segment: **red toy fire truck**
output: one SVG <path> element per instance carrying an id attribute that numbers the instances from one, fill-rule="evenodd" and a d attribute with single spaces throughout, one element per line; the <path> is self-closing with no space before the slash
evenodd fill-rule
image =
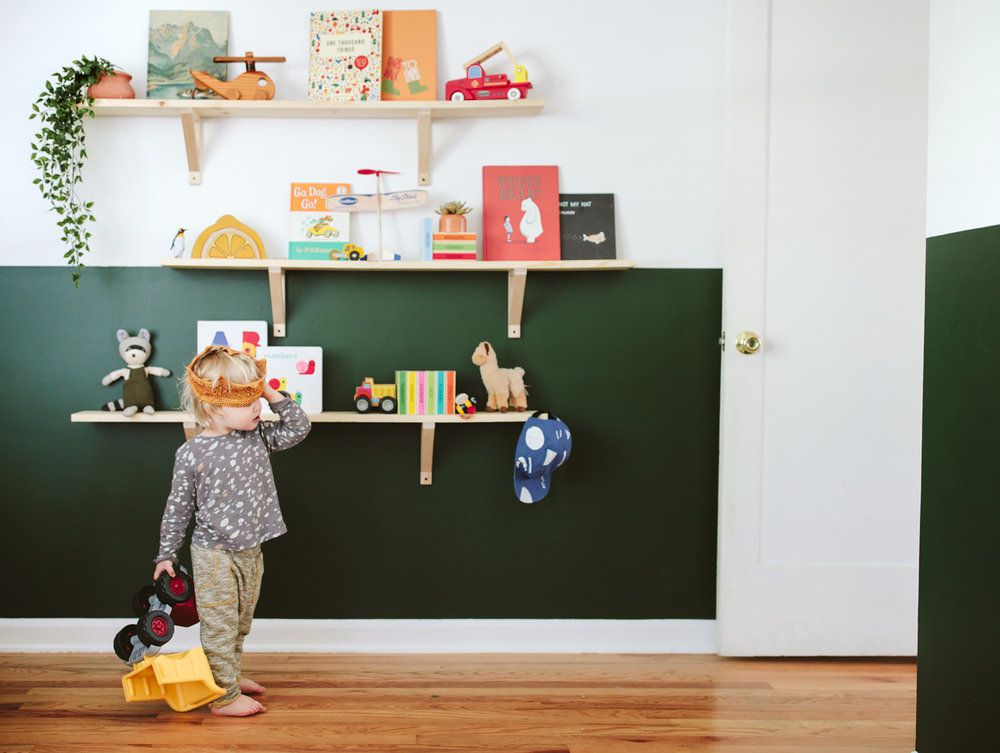
<path id="1" fill-rule="evenodd" d="M 446 99 L 453 101 L 499 99 L 517 100 L 526 97 L 528 91 L 533 86 L 528 80 L 527 69 L 518 63 L 504 42 L 500 42 L 464 64 L 467 77 L 446 82 Z M 512 83 L 506 74 L 487 75 L 481 63 L 501 52 L 505 52 L 514 65 L 514 80 Z"/>

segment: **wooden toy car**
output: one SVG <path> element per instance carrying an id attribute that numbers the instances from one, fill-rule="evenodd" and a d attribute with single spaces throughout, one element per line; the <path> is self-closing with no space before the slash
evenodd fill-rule
<path id="1" fill-rule="evenodd" d="M 533 88 L 528 79 L 527 69 L 518 63 L 505 44 L 501 42 L 465 63 L 466 78 L 451 80 L 446 83 L 445 98 L 452 101 L 500 99 L 518 100 L 526 97 L 529 89 Z M 487 75 L 481 63 L 501 52 L 505 52 L 513 63 L 515 75 L 512 83 L 506 74 Z"/>
<path id="2" fill-rule="evenodd" d="M 366 413 L 373 408 L 378 407 L 382 413 L 394 413 L 397 407 L 396 390 L 396 384 L 375 384 L 372 377 L 366 377 L 360 386 L 356 388 L 354 399 L 356 408 L 359 413 Z"/>
<path id="3" fill-rule="evenodd" d="M 367 261 L 367 254 L 362 247 L 351 243 L 347 243 L 340 249 L 335 249 L 330 252 L 330 259 L 334 261 L 341 261 L 345 260 L 356 261 Z"/>
<path id="4" fill-rule="evenodd" d="M 145 586 L 132 597 L 132 608 L 138 619 L 136 623 L 127 625 L 116 634 L 113 643 L 114 651 L 119 658 L 131 664 L 140 660 L 146 655 L 155 653 L 173 637 L 175 626 L 188 627 L 198 623 L 193 580 L 185 567 L 177 567 L 175 577 L 164 572 L 154 584 Z"/>

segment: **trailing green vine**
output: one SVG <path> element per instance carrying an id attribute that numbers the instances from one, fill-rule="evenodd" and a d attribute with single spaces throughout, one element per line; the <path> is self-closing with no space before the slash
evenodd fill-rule
<path id="1" fill-rule="evenodd" d="M 72 276 L 74 285 L 78 285 L 85 253 L 89 251 L 90 233 L 85 223 L 95 221 L 92 202 L 84 202 L 77 193 L 77 187 L 82 179 L 82 168 L 87 155 L 85 150 L 83 119 L 87 116 L 94 117 L 93 100 L 87 93 L 88 87 L 96 83 L 102 74 L 112 75 L 117 67 L 105 59 L 82 57 L 52 76 L 33 105 L 30 119 L 39 118 L 42 124 L 32 143 L 32 160 L 41 175 L 33 180 L 59 217 L 57 224 L 62 232 L 62 240 L 69 248 L 64 255 L 69 265 L 77 267 Z"/>

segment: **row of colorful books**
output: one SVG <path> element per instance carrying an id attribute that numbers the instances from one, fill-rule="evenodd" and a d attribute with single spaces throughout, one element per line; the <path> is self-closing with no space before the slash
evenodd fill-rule
<path id="1" fill-rule="evenodd" d="M 482 259 L 488 261 L 531 260 L 591 260 L 616 258 L 614 194 L 560 194 L 558 183 L 558 166 L 484 166 L 483 171 L 483 230 Z M 289 258 L 325 260 L 334 259 L 350 260 L 355 247 L 351 242 L 351 213 L 327 210 L 329 198 L 352 192 L 350 183 L 293 183 L 291 187 Z M 441 232 L 435 218 L 424 218 L 421 228 L 421 259 L 426 260 L 474 260 L 478 258 L 478 238 L 475 232 Z"/>

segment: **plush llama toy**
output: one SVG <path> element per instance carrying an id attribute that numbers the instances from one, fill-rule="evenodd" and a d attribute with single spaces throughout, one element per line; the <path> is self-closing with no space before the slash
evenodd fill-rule
<path id="1" fill-rule="evenodd" d="M 148 414 L 155 414 L 153 389 L 148 375 L 167 377 L 172 373 L 163 367 L 144 366 L 151 353 L 150 333 L 145 329 L 141 329 L 137 337 L 130 337 L 127 331 L 121 329 L 116 332 L 119 343 L 119 354 L 126 364 L 126 368 L 119 369 L 111 372 L 101 379 L 102 384 L 107 386 L 119 378 L 124 379 L 123 390 L 123 397 L 116 401 L 105 404 L 102 410 L 113 411 L 120 411 L 126 416 L 132 416 L 140 410 Z"/>
<path id="2" fill-rule="evenodd" d="M 480 342 L 472 356 L 472 362 L 480 367 L 481 377 L 488 394 L 487 411 L 496 411 L 505 412 L 509 409 L 518 411 L 527 409 L 527 393 L 523 378 L 525 371 L 522 367 L 508 368 L 499 368 L 496 353 L 489 342 Z"/>

